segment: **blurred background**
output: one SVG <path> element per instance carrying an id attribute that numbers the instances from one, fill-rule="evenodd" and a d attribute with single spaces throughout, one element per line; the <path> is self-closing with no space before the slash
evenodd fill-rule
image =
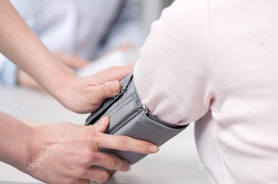
<path id="1" fill-rule="evenodd" d="M 153 21 L 159 19 L 161 12 L 164 8 L 169 6 L 174 1 L 172 0 L 141 0 L 141 14 L 143 26 L 143 28 L 146 34 L 148 34 L 150 30 L 150 26 Z"/>

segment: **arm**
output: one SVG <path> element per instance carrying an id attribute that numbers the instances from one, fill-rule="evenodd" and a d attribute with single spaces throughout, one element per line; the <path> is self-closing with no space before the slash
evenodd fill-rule
<path id="1" fill-rule="evenodd" d="M 18 70 L 16 66 L 15 67 L 15 69 L 11 71 L 13 71 L 13 75 L 11 75 L 10 71 L 9 73 L 5 71 L 5 67 L 2 71 L 8 75 L 6 75 L 2 78 L 4 79 L 8 79 L 6 78 L 11 77 L 12 81 L 14 81 L 15 82 L 11 84 L 16 84 L 16 82 L 21 86 L 27 87 L 38 90 L 42 90 L 42 89 L 38 83 L 23 71 L 22 70 Z M 83 59 L 75 56 L 73 55 L 64 54 L 60 53 L 55 53 L 55 57 L 63 64 L 71 69 L 79 69 L 86 66 L 89 62 L 89 61 Z M 13 65 L 14 65 L 13 63 L 9 63 L 9 66 Z M 8 67 L 7 70 L 14 69 L 9 67 Z M 1 80 L 1 76 L 0 78 Z"/>
<path id="2" fill-rule="evenodd" d="M 2 27 L 0 30 L 0 50 L 5 56 L 16 64 L 20 68 L 33 78 L 48 92 L 67 108 L 79 113 L 85 113 L 93 111 L 97 109 L 105 98 L 114 96 L 112 95 L 120 89 L 120 83 L 118 82 L 132 71 L 133 66 L 117 67 L 111 68 L 101 73 L 84 78 L 79 78 L 69 69 L 57 61 L 55 57 L 51 54 L 26 24 L 13 7 L 8 0 L 4 0 L 0 2 L 0 24 Z M 7 25 L 4 28 L 3 25 Z"/>
<path id="3" fill-rule="evenodd" d="M 109 122 L 107 117 L 101 120 L 101 122 L 88 128 L 67 123 L 62 123 L 48 126 L 32 128 L 4 113 L 0 112 L 0 160 L 14 166 L 23 171 L 40 180 L 50 183 L 88 183 L 91 181 L 103 182 L 108 178 L 108 173 L 91 166 L 94 165 L 117 170 L 127 171 L 129 167 L 126 161 L 124 161 L 112 155 L 100 153 L 99 149 L 105 148 L 134 151 L 144 153 L 150 153 L 157 152 L 158 148 L 152 144 L 125 137 L 110 136 L 102 133 L 107 127 Z M 78 112 L 88 112 L 98 107 L 106 96 L 112 96 L 119 87 L 119 82 L 107 82 L 118 78 L 118 80 L 123 77 L 132 70 L 132 66 L 110 69 L 87 78 L 78 78 L 71 72 L 58 63 L 25 24 L 7 0 L 0 1 L 0 23 L 2 26 L 0 30 L 0 51 L 4 53 L 8 58 L 14 61 L 41 84 L 48 91 L 59 100 L 67 107 Z M 55 155 L 53 148 L 55 148 Z"/>
<path id="4" fill-rule="evenodd" d="M 0 20 L 0 25 L 10 25 L 4 27 L 6 28 L 0 30 L 0 40 L 2 41 L 0 47 L 2 53 L 8 58 L 38 81 L 40 84 L 41 82 L 43 86 L 49 92 L 56 97 L 60 96 L 54 89 L 59 87 L 62 84 L 66 77 L 72 76 L 74 74 L 72 72 L 66 69 L 60 64 L 56 60 L 49 52 L 45 47 L 26 24 L 13 7 L 9 1 L 5 0 L 1 1 L 0 14 L 1 19 Z"/>
<path id="5" fill-rule="evenodd" d="M 96 125 L 87 127 L 75 125 L 67 123 L 63 123 L 47 126 L 31 127 L 17 120 L 6 113 L 0 112 L 0 145 L 1 149 L 0 156 L 0 161 L 7 163 L 36 178 L 47 183 L 83 183 L 87 181 L 96 181 L 101 183 L 108 179 L 108 173 L 102 170 L 90 166 L 93 165 L 108 168 L 113 170 L 128 171 L 130 167 L 128 163 L 112 155 L 103 153 L 98 150 L 105 148 L 123 150 L 127 150 L 144 153 L 152 153 L 158 151 L 158 148 L 149 143 L 144 142 L 125 137 L 115 136 L 111 136 L 103 133 L 109 124 L 109 118 L 104 118 Z"/>
<path id="6" fill-rule="evenodd" d="M 0 57 L 0 62 L 4 64 L 3 68 L 0 65 L 0 80 L 3 85 L 10 86 L 19 85 L 36 89 L 41 89 L 41 87 L 30 77 L 13 63 L 1 54 Z M 25 4 L 19 1 L 11 1 L 13 4 L 17 9 L 26 22 L 30 22 L 30 17 L 35 17 L 37 13 L 45 7 L 47 3 L 40 2 L 38 3 L 34 2 L 34 7 L 32 4 L 32 9 L 27 5 L 29 4 L 25 2 Z M 85 66 L 90 62 L 83 59 L 77 57 L 73 55 L 58 53 L 54 53 L 54 56 L 63 64 L 68 67 L 72 69 L 77 69 Z M 38 36 L 42 36 L 40 34 L 45 32 L 45 29 L 38 29 L 41 27 L 36 24 L 30 27 L 36 32 Z"/>
<path id="7" fill-rule="evenodd" d="M 206 25 L 200 25 L 200 17 L 203 17 L 203 11 L 198 11 L 190 6 L 191 4 L 186 1 L 178 0 L 168 8 L 164 10 L 159 21 L 153 23 L 151 32 L 140 53 L 140 58 L 136 65 L 134 72 L 134 79 L 136 88 L 143 104 L 145 104 L 153 114 L 165 121 L 173 124 L 184 125 L 188 124 L 197 120 L 209 111 L 211 103 L 214 97 L 214 90 L 210 74 L 212 73 L 210 62 L 209 47 Z M 197 8 L 201 6 L 207 7 L 205 3 L 200 3 Z M 193 7 L 196 3 L 192 3 Z"/>

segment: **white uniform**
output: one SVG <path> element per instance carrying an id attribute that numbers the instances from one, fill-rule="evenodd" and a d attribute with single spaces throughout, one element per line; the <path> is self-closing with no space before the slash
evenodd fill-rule
<path id="1" fill-rule="evenodd" d="M 187 124 L 195 121 L 195 137 L 198 150 L 202 163 L 195 166 L 201 169 L 207 169 L 210 182 L 214 184 L 253 184 L 257 183 L 274 184 L 278 183 L 278 68 L 278 1 L 270 0 L 201 0 L 197 1 L 187 0 L 177 0 L 174 4 L 163 12 L 161 19 L 153 24 L 152 30 L 141 52 L 140 58 L 135 69 L 135 83 L 140 97 L 145 105 L 156 115 L 166 121 L 177 124 Z"/>

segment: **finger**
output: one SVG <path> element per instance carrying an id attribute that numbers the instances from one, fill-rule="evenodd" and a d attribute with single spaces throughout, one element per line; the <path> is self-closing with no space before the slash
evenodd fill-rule
<path id="1" fill-rule="evenodd" d="M 120 66 L 111 67 L 107 69 L 97 73 L 97 74 L 92 75 L 95 79 L 99 79 L 100 84 L 102 84 L 109 81 L 116 80 L 120 81 L 121 80 L 131 73 L 132 73 L 135 64 L 128 64 L 130 65 Z"/>
<path id="2" fill-rule="evenodd" d="M 77 182 L 77 184 L 90 184 L 92 182 L 90 180 L 86 179 L 79 179 Z"/>
<path id="3" fill-rule="evenodd" d="M 113 176 L 114 176 L 117 171 L 107 171 L 109 175 L 109 178 Z"/>
<path id="4" fill-rule="evenodd" d="M 155 153 L 159 151 L 159 149 L 156 145 L 149 143 L 148 142 L 135 139 L 125 136 L 118 136 L 105 134 L 101 134 L 100 133 L 99 138 L 97 141 L 98 147 L 99 149 L 104 148 L 119 150 L 126 151 L 130 151 L 144 154 L 148 154 Z"/>
<path id="5" fill-rule="evenodd" d="M 118 93 L 121 88 L 121 83 L 118 81 L 112 81 L 104 83 L 101 87 L 100 85 L 98 89 L 97 87 L 97 91 L 99 88 L 99 92 L 102 92 L 103 93 L 103 97 L 108 98 L 106 97 L 111 97 L 116 94 Z"/>
<path id="6" fill-rule="evenodd" d="M 109 81 L 111 78 L 106 76 L 111 76 L 115 73 L 113 72 L 110 73 L 105 75 L 101 78 L 96 79 L 98 78 L 96 77 L 101 77 L 100 75 L 98 76 L 93 75 L 88 78 L 94 77 L 94 80 L 98 80 L 99 85 L 96 86 L 96 85 L 89 87 L 88 91 L 87 92 L 89 100 L 90 103 L 94 105 L 99 104 L 100 104 L 107 98 L 113 97 L 114 96 L 118 93 L 121 88 L 121 85 L 119 81 Z M 118 79 L 120 80 L 130 73 L 124 73 L 126 74 L 122 77 L 117 76 L 119 77 L 114 76 L 114 79 Z M 132 65 L 129 65 L 124 67 L 124 68 L 128 68 L 132 69 L 133 67 Z M 104 82 L 102 81 L 107 81 L 108 80 L 108 82 Z M 126 70 L 129 71 L 131 70 Z"/>
<path id="7" fill-rule="evenodd" d="M 84 178 L 89 179 L 91 181 L 93 181 L 99 183 L 103 183 L 107 181 L 109 177 L 109 176 L 108 172 L 94 167 L 90 167 L 85 173 Z"/>
<path id="8" fill-rule="evenodd" d="M 121 85 L 119 81 L 113 81 L 109 82 L 106 82 L 105 84 L 97 86 L 91 86 L 89 90 L 87 91 L 88 95 L 88 99 L 91 104 L 94 105 L 99 104 L 100 106 L 105 99 L 110 98 L 118 94 L 119 91 L 121 87 Z"/>
<path id="9" fill-rule="evenodd" d="M 92 165 L 100 166 L 104 168 L 111 169 L 109 170 L 124 171 L 129 171 L 131 168 L 128 162 L 124 160 L 123 160 L 116 156 L 112 154 L 106 153 L 99 152 L 95 153 L 94 159 L 92 163 Z"/>
<path id="10" fill-rule="evenodd" d="M 107 128 L 109 124 L 109 120 L 110 120 L 108 116 L 104 116 L 106 117 L 101 118 L 98 122 L 93 125 L 88 126 L 85 128 L 89 128 L 95 131 L 102 132 L 104 132 Z"/>

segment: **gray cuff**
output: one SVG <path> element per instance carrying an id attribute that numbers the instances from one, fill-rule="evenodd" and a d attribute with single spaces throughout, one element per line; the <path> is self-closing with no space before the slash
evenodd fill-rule
<path id="1" fill-rule="evenodd" d="M 135 139 L 144 140 L 153 143 L 158 146 L 160 146 L 179 133 L 185 129 L 189 125 L 182 126 L 171 124 L 162 120 L 158 117 L 152 114 L 145 105 L 142 104 L 137 93 L 133 79 L 133 75 L 130 75 L 121 81 L 122 87 L 119 93 L 114 95 L 114 98 L 110 98 L 105 100 L 101 107 L 96 111 L 92 113 L 86 121 L 86 125 L 91 125 L 95 123 L 103 117 L 108 115 L 110 118 L 110 122 L 109 126 L 105 132 L 106 133 L 114 135 L 122 135 L 135 138 Z M 146 154 L 134 153 L 134 152 L 114 150 L 102 149 L 102 151 L 114 154 L 121 158 L 128 161 L 130 164 L 134 164 L 146 156 Z"/>
<path id="2" fill-rule="evenodd" d="M 13 86 L 17 85 L 17 73 L 18 69 L 16 65 L 13 63 L 9 61 L 6 61 L 2 68 L 0 72 L 0 79 L 2 84 L 8 86 Z"/>

